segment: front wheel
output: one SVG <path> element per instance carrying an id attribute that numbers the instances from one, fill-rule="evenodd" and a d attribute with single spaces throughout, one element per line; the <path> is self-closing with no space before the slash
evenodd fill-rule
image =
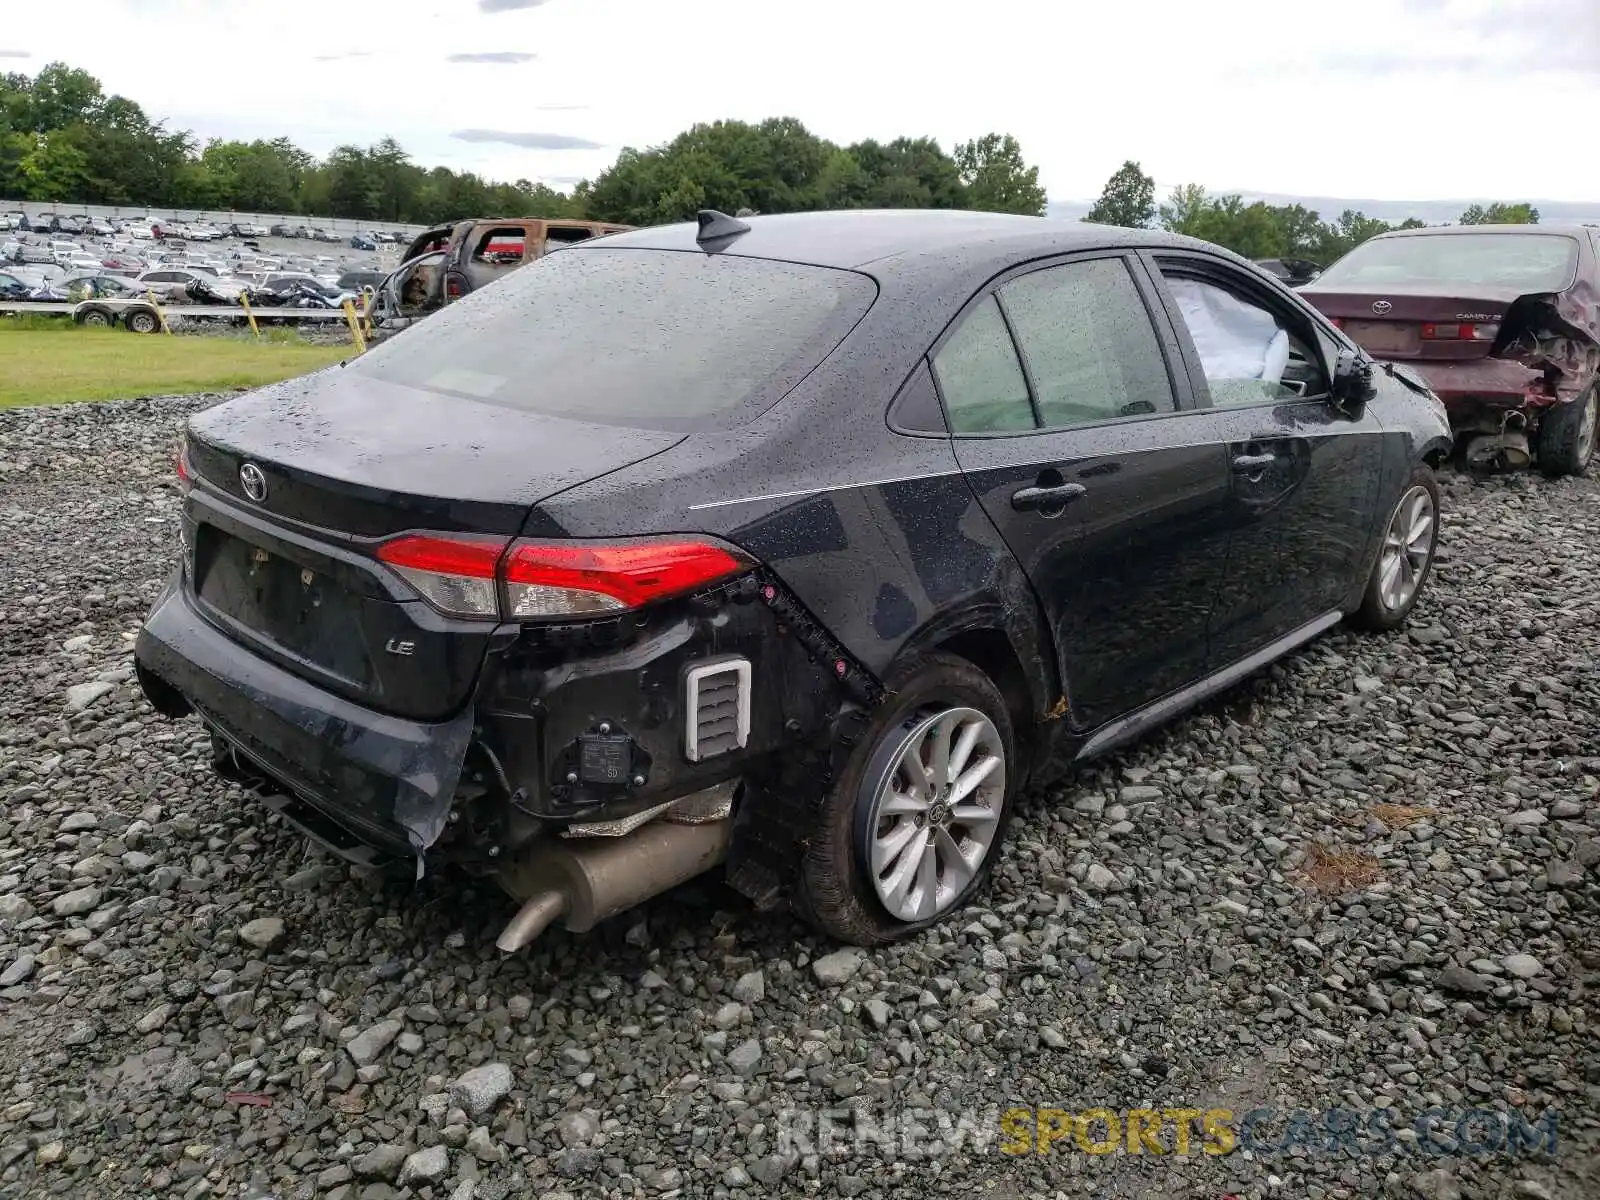
<path id="1" fill-rule="evenodd" d="M 1413 472 L 1386 522 L 1382 546 L 1366 587 L 1361 605 L 1352 618 L 1355 624 L 1371 630 L 1393 630 L 1401 625 L 1414 607 L 1430 572 L 1438 541 L 1440 504 L 1438 486 L 1431 468 L 1420 464 Z"/>
<path id="2" fill-rule="evenodd" d="M 1542 473 L 1551 477 L 1586 474 L 1593 458 L 1596 445 L 1597 418 L 1600 413 L 1600 382 L 1596 382 L 1581 396 L 1575 400 L 1546 409 L 1540 420 L 1537 451 L 1538 465 Z"/>
<path id="3" fill-rule="evenodd" d="M 846 942 L 868 946 L 891 943 L 929 927 L 964 905 L 985 886 L 1001 849 L 1021 774 L 1008 707 L 994 683 L 972 663 L 951 654 L 932 653 L 900 676 L 867 727 L 825 801 L 820 827 L 804 859 L 798 897 L 802 911 L 822 932 Z"/>

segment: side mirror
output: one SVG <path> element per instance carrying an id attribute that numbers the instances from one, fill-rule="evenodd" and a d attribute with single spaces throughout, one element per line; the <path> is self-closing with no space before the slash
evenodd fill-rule
<path id="1" fill-rule="evenodd" d="M 1373 365 L 1371 360 L 1351 349 L 1340 348 L 1335 363 L 1331 385 L 1332 404 L 1339 414 L 1353 420 L 1361 419 L 1366 405 L 1377 395 L 1373 380 Z"/>

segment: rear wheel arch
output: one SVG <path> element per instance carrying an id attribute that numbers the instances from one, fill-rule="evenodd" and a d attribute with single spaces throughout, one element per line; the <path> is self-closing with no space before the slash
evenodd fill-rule
<path id="1" fill-rule="evenodd" d="M 970 662 L 988 677 L 1005 698 L 1010 715 L 1020 765 L 1026 770 L 1031 764 L 1038 741 L 1037 725 L 1050 708 L 1050 701 L 1040 702 L 1040 683 L 1030 681 L 1010 637 L 1002 630 L 992 626 L 966 630 L 946 637 L 927 649 L 951 654 Z"/>
<path id="2" fill-rule="evenodd" d="M 936 654 L 952 654 L 972 664 L 986 675 L 1005 698 L 1016 742 L 1016 753 L 1024 774 L 1030 773 L 1050 740 L 1044 734 L 1046 725 L 1059 724 L 1064 689 L 1059 676 L 1053 642 L 1035 603 L 1006 603 L 994 596 L 942 615 L 913 633 L 902 645 L 883 680 L 892 691 L 894 679 L 912 672 L 918 663 Z"/>

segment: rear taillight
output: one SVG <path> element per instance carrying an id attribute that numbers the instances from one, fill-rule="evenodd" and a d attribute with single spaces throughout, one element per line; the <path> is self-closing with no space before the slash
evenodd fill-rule
<path id="1" fill-rule="evenodd" d="M 686 538 L 655 538 L 596 543 L 540 542 L 457 535 L 407 534 L 382 544 L 376 554 L 440 611 L 453 616 L 514 620 L 598 615 L 622 611 L 702 588 L 747 570 L 753 563 L 737 551 L 709 540 Z"/>
<path id="2" fill-rule="evenodd" d="M 187 455 L 187 444 L 180 444 L 174 459 L 174 466 L 179 486 L 180 492 L 187 495 L 193 485 Z"/>
<path id="3" fill-rule="evenodd" d="M 638 607 L 660 599 L 689 592 L 739 573 L 750 565 L 749 560 L 720 545 L 699 540 L 655 539 L 628 543 L 578 544 L 519 542 L 513 545 L 504 565 L 508 619 L 554 616 L 590 615 Z"/>
<path id="4" fill-rule="evenodd" d="M 506 548 L 508 539 L 421 535 L 405 535 L 378 546 L 377 558 L 391 567 L 436 608 L 449 615 L 495 619 L 499 614 L 496 575 L 497 565 Z"/>
<path id="5" fill-rule="evenodd" d="M 449 299 L 455 299 L 459 298 L 464 294 L 462 284 L 460 280 L 454 276 L 447 276 L 446 283 L 446 294 Z"/>
<path id="6" fill-rule="evenodd" d="M 1331 324 L 1337 329 L 1343 330 L 1344 326 L 1344 318 L 1340 317 L 1329 318 Z"/>
<path id="7" fill-rule="evenodd" d="M 1425 340 L 1442 340 L 1493 341 L 1499 332 L 1499 325 L 1487 323 L 1424 323 L 1421 328 L 1421 337 Z"/>

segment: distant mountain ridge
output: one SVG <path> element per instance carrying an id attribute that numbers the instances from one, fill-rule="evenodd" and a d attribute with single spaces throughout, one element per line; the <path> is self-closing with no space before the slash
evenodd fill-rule
<path id="1" fill-rule="evenodd" d="M 1415 217 L 1429 224 L 1453 223 L 1474 203 L 1486 205 L 1494 201 L 1489 198 L 1416 201 L 1318 197 L 1244 191 L 1238 193 L 1248 203 L 1259 200 L 1274 206 L 1298 204 L 1318 213 L 1323 220 L 1335 219 L 1346 209 L 1359 211 L 1370 217 L 1396 222 Z M 1541 221 L 1547 223 L 1600 223 L 1600 200 L 1585 202 L 1561 202 L 1534 199 L 1528 202 L 1539 211 Z M 1047 215 L 1063 219 L 1082 219 L 1093 205 L 1091 200 L 1050 200 L 1047 207 Z M 1522 202 L 1523 197 L 1507 196 L 1498 199 L 1508 202 Z M 1235 194 L 1225 189 L 1207 190 L 1213 195 Z M 1170 189 L 1158 188 L 1158 198 L 1164 198 Z"/>

